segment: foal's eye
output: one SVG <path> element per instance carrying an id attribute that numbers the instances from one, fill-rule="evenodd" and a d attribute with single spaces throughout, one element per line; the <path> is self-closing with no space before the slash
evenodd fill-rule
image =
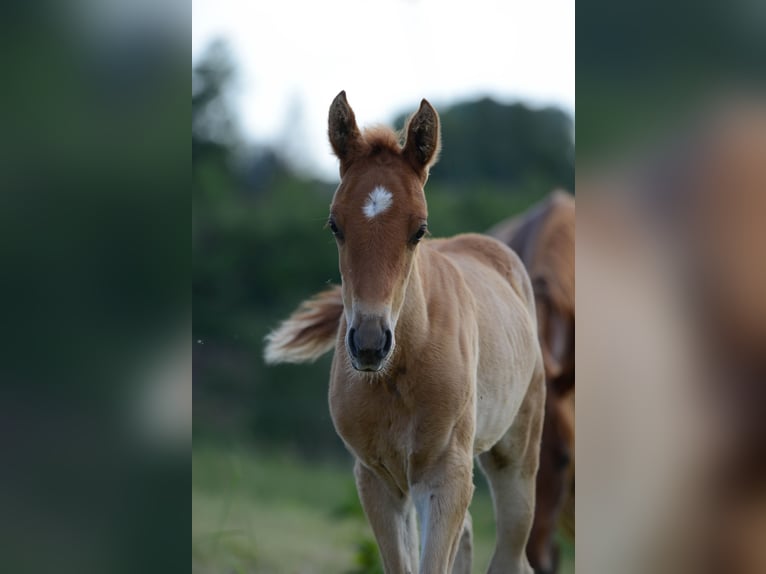
<path id="1" fill-rule="evenodd" d="M 413 244 L 417 244 L 424 236 L 427 230 L 427 225 L 423 224 L 413 236 L 412 235 L 411 241 Z"/>
<path id="2" fill-rule="evenodd" d="M 327 225 L 331 231 L 334 236 L 339 239 L 342 239 L 342 234 L 333 219 L 329 219 Z"/>

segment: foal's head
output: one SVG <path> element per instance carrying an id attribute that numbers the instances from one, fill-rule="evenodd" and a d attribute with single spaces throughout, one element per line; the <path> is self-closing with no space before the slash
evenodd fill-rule
<path id="1" fill-rule="evenodd" d="M 406 142 L 402 148 L 396 134 L 388 128 L 375 128 L 359 132 L 353 112 L 346 99 L 345 92 L 341 92 L 332 103 L 329 113 L 329 138 L 333 149 L 340 162 L 341 181 L 332 202 L 328 226 L 334 235 L 338 246 L 345 318 L 347 323 L 346 346 L 354 369 L 362 371 L 380 371 L 395 347 L 395 331 L 418 244 L 427 231 L 427 208 L 423 187 L 439 150 L 439 118 L 433 107 L 425 99 L 406 126 Z"/>

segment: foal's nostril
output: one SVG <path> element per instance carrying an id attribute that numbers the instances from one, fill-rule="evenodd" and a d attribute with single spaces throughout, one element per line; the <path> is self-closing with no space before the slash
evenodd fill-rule
<path id="1" fill-rule="evenodd" d="M 354 356 L 358 356 L 358 349 L 355 340 L 356 333 L 356 329 L 350 327 L 348 334 L 348 339 L 349 349 L 353 357 Z"/>
<path id="2" fill-rule="evenodd" d="M 392 344 L 392 333 L 390 329 L 385 329 L 385 341 L 384 346 L 382 352 L 382 356 L 386 356 L 390 352 Z"/>

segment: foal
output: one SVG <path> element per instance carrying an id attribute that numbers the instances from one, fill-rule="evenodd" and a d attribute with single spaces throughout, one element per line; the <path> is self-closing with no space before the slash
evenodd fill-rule
<path id="1" fill-rule="evenodd" d="M 530 281 L 519 258 L 506 245 L 486 236 L 467 234 L 440 240 L 423 240 L 427 230 L 427 208 L 423 188 L 440 147 L 439 117 L 426 99 L 408 123 L 404 147 L 387 127 L 360 131 L 343 91 L 334 99 L 329 112 L 329 139 L 340 162 L 341 181 L 332 201 L 328 225 L 337 243 L 342 284 L 308 301 L 267 338 L 266 360 L 273 363 L 311 361 L 335 346 L 330 378 L 329 403 L 334 426 L 355 459 L 355 476 L 359 496 L 376 538 L 386 573 L 469 573 L 471 561 L 471 521 L 467 511 L 473 492 L 473 459 L 476 454 L 491 486 L 497 525 L 497 542 L 489 573 L 532 573 L 524 551 L 532 523 L 545 391 L 543 361 L 537 338 L 535 305 Z"/>

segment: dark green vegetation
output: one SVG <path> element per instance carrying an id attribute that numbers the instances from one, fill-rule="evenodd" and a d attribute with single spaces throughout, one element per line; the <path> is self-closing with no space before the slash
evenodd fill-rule
<path id="1" fill-rule="evenodd" d="M 324 226 L 335 185 L 298 176 L 291 167 L 291 158 L 272 148 L 246 148 L 238 143 L 236 121 L 227 105 L 227 87 L 234 72 L 224 50 L 218 46 L 193 69 L 192 125 L 192 214 L 194 378 L 194 418 L 193 565 L 201 572 L 306 572 L 305 564 L 318 564 L 316 572 L 375 572 L 364 563 L 378 560 L 353 489 L 350 461 L 330 422 L 326 396 L 330 356 L 308 366 L 265 367 L 262 359 L 263 337 L 300 302 L 338 280 L 336 244 Z M 486 99 L 439 109 L 443 125 L 443 153 L 426 188 L 430 231 L 435 237 L 485 229 L 521 211 L 555 187 L 572 188 L 574 180 L 573 119 L 556 109 L 533 110 L 521 104 L 503 105 Z M 493 538 L 493 523 L 486 491 L 479 490 L 475 520 L 487 565 Z M 229 449 L 229 445 L 260 445 L 255 452 Z M 291 452 L 292 459 L 263 453 Z"/>

